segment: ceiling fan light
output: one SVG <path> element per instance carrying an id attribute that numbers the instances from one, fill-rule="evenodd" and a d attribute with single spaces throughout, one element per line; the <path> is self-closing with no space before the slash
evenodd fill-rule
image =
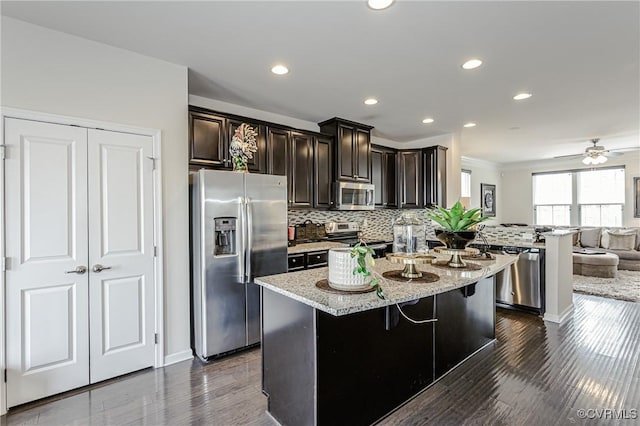
<path id="1" fill-rule="evenodd" d="M 582 160 L 583 164 L 588 165 L 592 164 L 593 162 L 593 161 L 592 157 L 588 156 Z"/>
<path id="2" fill-rule="evenodd" d="M 606 162 L 607 161 L 607 157 L 603 155 L 599 155 L 596 159 L 595 165 L 596 164 L 602 164 Z"/>

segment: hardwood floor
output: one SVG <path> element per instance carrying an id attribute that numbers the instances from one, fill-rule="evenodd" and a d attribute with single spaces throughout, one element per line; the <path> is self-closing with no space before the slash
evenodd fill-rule
<path id="1" fill-rule="evenodd" d="M 640 304 L 574 294 L 575 310 L 573 317 L 560 326 L 545 322 L 532 315 L 500 310 L 497 317 L 497 341 L 379 423 L 383 425 L 455 425 L 466 424 L 531 425 L 605 424 L 632 425 L 640 422 Z M 266 400 L 260 390 L 260 350 L 256 349 L 205 365 L 196 360 L 177 364 L 159 370 L 149 370 L 12 409 L 1 420 L 1 425 L 67 425 L 107 424 L 128 425 L 275 425 L 265 412 Z M 583 419 L 578 416 L 578 409 L 612 409 L 631 418 L 635 408 L 639 417 L 632 419 L 608 419 Z"/>

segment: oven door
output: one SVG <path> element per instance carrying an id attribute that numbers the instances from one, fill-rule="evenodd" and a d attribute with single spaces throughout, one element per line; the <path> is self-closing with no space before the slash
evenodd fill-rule
<path id="1" fill-rule="evenodd" d="M 362 184 L 347 182 L 334 182 L 335 196 L 335 208 L 338 210 L 374 210 L 374 186 L 371 184 Z"/>

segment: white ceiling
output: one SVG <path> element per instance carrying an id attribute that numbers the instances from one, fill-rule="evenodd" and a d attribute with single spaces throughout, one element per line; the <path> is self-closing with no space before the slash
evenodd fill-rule
<path id="1" fill-rule="evenodd" d="M 501 163 L 534 160 L 582 152 L 596 136 L 607 149 L 640 148 L 640 2 L 424 2 L 400 0 L 386 11 L 373 11 L 361 0 L 336 2 L 312 1 L 284 2 L 213 1 L 205 2 L 61 2 L 1 1 L 1 14 L 189 67 L 189 93 L 316 122 L 337 116 L 375 126 L 375 135 L 397 141 L 411 141 L 461 131 L 461 155 Z M 482 68 L 464 72 L 459 65 L 471 56 L 485 60 Z M 269 72 L 272 64 L 283 62 L 292 70 L 288 76 L 278 77 Z M 511 96 L 521 91 L 532 91 L 533 98 L 516 103 Z M 368 108 L 362 101 L 371 95 L 379 99 L 379 104 Z M 437 121 L 429 126 L 420 121 L 430 115 Z M 477 128 L 462 129 L 463 123 L 477 121 Z"/>

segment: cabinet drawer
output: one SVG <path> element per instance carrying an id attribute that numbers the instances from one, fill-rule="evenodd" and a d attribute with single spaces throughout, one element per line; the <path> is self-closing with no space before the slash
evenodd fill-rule
<path id="1" fill-rule="evenodd" d="M 320 267 L 327 266 L 328 262 L 328 251 L 320 251 L 316 252 L 311 252 L 307 253 L 307 268 L 315 268 Z"/>
<path id="2" fill-rule="evenodd" d="M 289 255 L 288 258 L 288 270 L 289 272 L 294 271 L 305 269 L 304 254 L 297 254 L 295 255 Z"/>

